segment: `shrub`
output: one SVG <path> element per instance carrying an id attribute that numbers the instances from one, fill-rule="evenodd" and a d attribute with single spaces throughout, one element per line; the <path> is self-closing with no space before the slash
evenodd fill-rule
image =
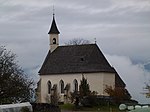
<path id="1" fill-rule="evenodd" d="M 30 112 L 29 108 L 27 107 L 22 107 L 20 111 L 23 112 Z"/>
<path id="2" fill-rule="evenodd" d="M 46 103 L 31 103 L 33 108 L 33 112 L 60 112 L 60 108 L 58 106 Z"/>

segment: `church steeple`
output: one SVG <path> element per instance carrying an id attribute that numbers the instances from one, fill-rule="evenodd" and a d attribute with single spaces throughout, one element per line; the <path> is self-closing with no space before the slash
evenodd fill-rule
<path id="1" fill-rule="evenodd" d="M 55 20 L 55 16 L 54 18 L 55 14 L 53 12 L 53 18 L 50 30 L 49 30 L 48 34 L 60 34 L 59 30 L 58 30 Z"/>
<path id="2" fill-rule="evenodd" d="M 53 52 L 59 45 L 59 35 L 60 33 L 58 29 L 55 21 L 55 16 L 53 12 L 53 18 L 51 26 L 49 32 L 48 32 L 50 40 L 50 51 Z"/>

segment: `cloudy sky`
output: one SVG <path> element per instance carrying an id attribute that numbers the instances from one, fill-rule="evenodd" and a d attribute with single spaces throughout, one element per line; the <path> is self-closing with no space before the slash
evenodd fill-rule
<path id="1" fill-rule="evenodd" d="M 0 46 L 7 46 L 5 47 L 18 55 L 17 59 L 19 63 L 28 74 L 32 77 L 37 79 L 38 75 L 38 71 L 46 56 L 49 49 L 48 31 L 52 20 L 53 6 L 55 7 L 55 16 L 58 28 L 61 33 L 60 36 L 60 45 L 62 45 L 66 42 L 74 38 L 82 38 L 88 40 L 92 43 L 94 43 L 94 38 L 96 38 L 97 43 L 100 48 L 112 66 L 114 66 L 126 84 L 129 91 L 134 99 L 135 99 L 142 103 L 150 103 L 150 99 L 146 99 L 143 94 L 144 83 L 150 81 L 150 0 L 0 0 Z"/>

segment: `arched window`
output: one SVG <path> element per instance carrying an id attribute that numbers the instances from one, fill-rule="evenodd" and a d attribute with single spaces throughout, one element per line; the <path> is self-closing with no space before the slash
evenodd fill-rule
<path id="1" fill-rule="evenodd" d="M 73 82 L 74 86 L 74 91 L 77 92 L 78 90 L 78 83 L 76 79 L 75 78 Z"/>
<path id="2" fill-rule="evenodd" d="M 47 84 L 48 86 L 48 94 L 51 94 L 51 82 L 49 80 Z"/>
<path id="3" fill-rule="evenodd" d="M 62 80 L 60 80 L 60 93 L 64 93 L 64 81 Z"/>
<path id="4" fill-rule="evenodd" d="M 53 44 L 56 44 L 56 38 L 53 38 Z"/>

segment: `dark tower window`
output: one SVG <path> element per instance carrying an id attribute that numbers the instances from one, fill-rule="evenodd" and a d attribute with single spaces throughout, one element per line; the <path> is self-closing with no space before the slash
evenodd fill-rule
<path id="1" fill-rule="evenodd" d="M 47 84 L 48 86 L 48 94 L 51 94 L 51 82 L 49 80 Z"/>
<path id="2" fill-rule="evenodd" d="M 56 38 L 53 38 L 53 44 L 56 44 Z"/>
<path id="3" fill-rule="evenodd" d="M 60 93 L 64 93 L 64 81 L 62 80 L 60 80 Z"/>

